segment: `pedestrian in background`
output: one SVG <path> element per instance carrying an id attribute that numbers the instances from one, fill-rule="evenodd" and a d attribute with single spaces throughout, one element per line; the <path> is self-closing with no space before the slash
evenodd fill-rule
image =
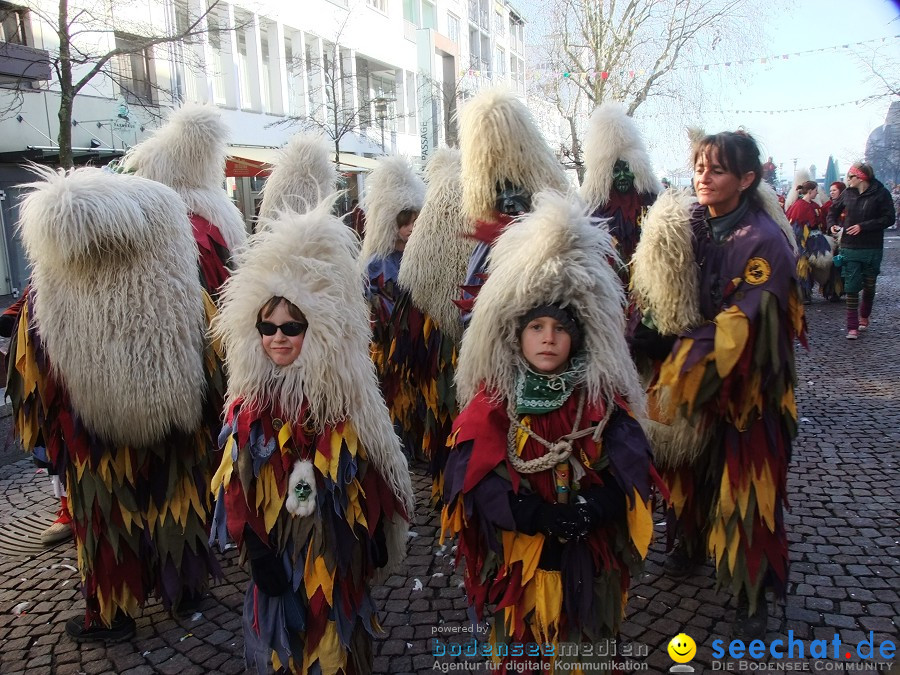
<path id="1" fill-rule="evenodd" d="M 896 213 L 891 195 L 881 182 L 876 179 L 871 164 L 857 161 L 849 170 L 847 176 L 847 187 L 829 209 L 828 223 L 834 235 L 841 233 L 841 273 L 845 286 L 847 309 L 846 317 L 847 339 L 856 340 L 859 336 L 859 330 L 867 330 L 875 296 L 876 282 L 882 260 L 884 231 L 895 222 Z"/>

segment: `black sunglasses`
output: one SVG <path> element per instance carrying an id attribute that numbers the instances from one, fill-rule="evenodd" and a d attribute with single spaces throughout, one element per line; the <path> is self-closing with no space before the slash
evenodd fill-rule
<path id="1" fill-rule="evenodd" d="M 292 321 L 279 325 L 266 321 L 260 321 L 255 325 L 259 333 L 264 336 L 274 336 L 279 329 L 282 333 L 285 337 L 295 337 L 306 331 L 308 327 L 307 323 Z"/>

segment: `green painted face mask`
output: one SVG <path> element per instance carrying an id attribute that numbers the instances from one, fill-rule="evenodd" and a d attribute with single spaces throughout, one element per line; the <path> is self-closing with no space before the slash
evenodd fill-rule
<path id="1" fill-rule="evenodd" d="M 615 162 L 613 172 L 613 186 L 619 193 L 626 193 L 632 189 L 635 177 L 626 161 L 620 159 Z"/>

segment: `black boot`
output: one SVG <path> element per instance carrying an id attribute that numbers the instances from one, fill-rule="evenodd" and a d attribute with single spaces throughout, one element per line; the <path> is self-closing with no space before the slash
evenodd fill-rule
<path id="1" fill-rule="evenodd" d="M 765 591 L 760 591 L 755 610 L 751 615 L 749 611 L 749 604 L 742 592 L 740 597 L 731 634 L 731 639 L 738 639 L 748 643 L 753 640 L 763 640 L 766 634 L 768 614 L 768 606 Z"/>
<path id="2" fill-rule="evenodd" d="M 131 638 L 135 633 L 135 621 L 119 609 L 110 627 L 105 626 L 97 617 L 87 619 L 89 625 L 85 628 L 85 618 L 75 617 L 67 621 L 65 628 L 67 634 L 75 641 L 79 643 L 86 642 L 100 642 L 111 644 L 122 642 Z"/>
<path id="3" fill-rule="evenodd" d="M 705 561 L 705 557 L 700 550 L 689 551 L 687 546 L 679 539 L 679 540 L 667 557 L 663 565 L 664 573 L 668 576 L 675 579 L 682 579 L 693 575 Z"/>

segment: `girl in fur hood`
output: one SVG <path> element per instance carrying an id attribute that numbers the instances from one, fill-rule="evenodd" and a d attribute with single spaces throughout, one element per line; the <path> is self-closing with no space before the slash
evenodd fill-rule
<path id="1" fill-rule="evenodd" d="M 595 659 L 576 649 L 563 657 L 560 643 L 591 643 L 616 636 L 624 613 L 628 585 L 647 552 L 652 531 L 650 495 L 657 478 L 651 464 L 650 448 L 636 416 L 643 411 L 643 395 L 624 338 L 624 292 L 608 261 L 614 250 L 608 233 L 592 226 L 586 210 L 556 193 L 539 194 L 534 212 L 500 236 L 493 248 L 489 265 L 490 275 L 480 291 L 471 322 L 463 338 L 457 377 L 458 392 L 465 406 L 454 424 L 445 478 L 442 535 L 459 537 L 458 553 L 471 609 L 479 620 L 493 612 L 490 656 L 506 670 L 520 672 L 511 644 L 537 644 L 553 669 L 566 660 L 571 671 Z"/>
<path id="2" fill-rule="evenodd" d="M 221 310 L 213 327 L 226 349 L 229 378 L 221 465 L 211 484 L 214 492 L 224 485 L 228 527 L 252 573 L 244 608 L 245 653 L 248 664 L 264 672 L 270 665 L 294 673 L 350 674 L 372 672 L 371 639 L 380 631 L 369 589 L 374 578 L 385 576 L 404 554 L 413 499 L 409 473 L 381 396 L 369 352 L 369 329 L 366 303 L 359 291 L 353 232 L 330 214 L 333 199 L 326 199 L 307 214 L 282 213 L 277 220 L 265 221 L 239 260 L 238 270 L 223 287 Z"/>

